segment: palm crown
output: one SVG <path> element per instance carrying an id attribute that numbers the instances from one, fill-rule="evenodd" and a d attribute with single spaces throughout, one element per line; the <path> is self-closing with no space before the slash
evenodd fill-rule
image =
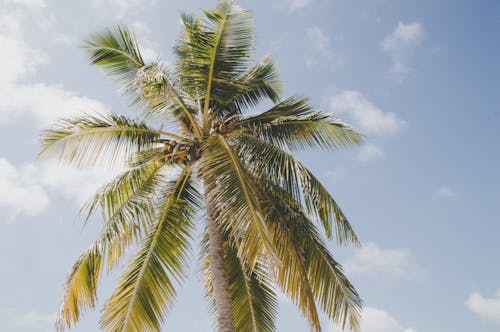
<path id="1" fill-rule="evenodd" d="M 207 297 L 213 307 L 219 331 L 274 331 L 277 308 L 277 291 L 286 294 L 299 308 L 314 330 L 320 331 L 319 310 L 346 329 L 358 330 L 361 301 L 356 291 L 329 252 L 314 221 L 319 223 L 327 238 L 335 236 L 339 244 L 358 244 L 357 238 L 343 213 L 325 188 L 311 172 L 292 156 L 292 152 L 317 147 L 328 150 L 362 142 L 359 134 L 330 115 L 314 110 L 307 99 L 298 97 L 280 99 L 280 83 L 275 65 L 269 56 L 252 65 L 252 49 L 254 45 L 253 22 L 249 12 L 223 0 L 201 18 L 182 14 L 183 33 L 175 48 L 177 59 L 173 68 L 168 70 L 160 61 L 145 64 L 133 34 L 124 25 L 95 35 L 85 44 L 92 63 L 103 67 L 122 84 L 132 103 L 141 105 L 144 111 L 136 120 L 114 114 L 63 119 L 43 134 L 41 156 L 53 156 L 73 165 L 111 164 L 126 157 L 127 170 L 102 187 L 85 206 L 88 216 L 100 207 L 105 221 L 96 239 L 74 264 L 68 276 L 57 324 L 59 330 L 75 325 L 83 310 L 95 307 L 97 284 L 102 273 L 115 267 L 131 244 L 136 249 L 114 292 L 104 305 L 100 323 L 104 331 L 158 331 L 176 295 L 175 287 L 183 279 L 195 227 L 194 218 L 205 209 L 207 220 L 201 245 L 201 266 Z M 275 105 L 259 115 L 244 115 L 262 100 L 271 100 Z M 164 171 L 176 169 L 174 180 Z"/>

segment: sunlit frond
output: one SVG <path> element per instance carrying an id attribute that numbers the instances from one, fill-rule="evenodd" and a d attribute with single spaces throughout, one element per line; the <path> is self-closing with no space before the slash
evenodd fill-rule
<path id="1" fill-rule="evenodd" d="M 119 284 L 111 297 L 104 306 L 102 313 L 101 326 L 104 331 L 141 331 L 158 330 L 176 294 L 175 284 L 183 279 L 193 225 L 192 221 L 193 215 L 200 205 L 199 201 L 200 196 L 191 184 L 191 169 L 187 166 L 176 181 L 172 181 L 165 190 L 164 201 L 161 205 L 156 221 L 149 227 L 145 236 L 136 253 L 122 276 Z"/>
<path id="2" fill-rule="evenodd" d="M 275 267 L 277 281 L 283 290 L 301 310 L 308 319 L 312 327 L 317 331 L 321 330 L 317 309 L 318 306 L 333 322 L 341 324 L 342 328 L 347 327 L 352 330 L 358 331 L 362 304 L 358 294 L 343 272 L 341 266 L 332 258 L 314 225 L 303 212 L 299 204 L 285 191 L 269 183 L 263 183 L 261 193 L 264 207 L 267 213 L 269 225 L 275 242 L 277 252 L 282 264 Z"/>
<path id="3" fill-rule="evenodd" d="M 107 248 L 108 271 L 112 269 L 133 239 L 139 239 L 147 228 L 151 225 L 155 217 L 155 203 L 166 180 L 162 171 L 163 161 L 154 161 L 124 172 L 98 190 L 94 195 L 83 207 L 81 211 L 86 213 L 88 219 L 100 207 L 104 221 L 104 227 L 97 240 L 106 244 L 101 247 Z"/>
<path id="4" fill-rule="evenodd" d="M 125 25 L 120 25 L 113 29 L 106 29 L 93 35 L 84 45 L 87 50 L 91 63 L 97 65 L 103 66 L 112 76 L 120 80 L 130 81 L 134 79 L 136 74 L 137 70 L 145 65 L 144 61 L 141 55 L 138 44 L 134 35 Z"/>
<path id="5" fill-rule="evenodd" d="M 198 111 L 198 105 L 192 97 L 174 84 L 176 78 L 171 75 L 164 66 L 159 63 L 154 63 L 139 70 L 134 81 L 129 84 L 126 88 L 133 104 L 142 103 L 146 106 L 146 117 L 152 117 L 152 116 L 168 118 L 172 117 L 178 120 L 185 133 L 189 135 L 193 135 L 201 140 L 201 131 L 195 117 Z"/>
<path id="6" fill-rule="evenodd" d="M 239 154 L 248 164 L 253 174 L 258 178 L 265 178 L 288 192 L 298 201 L 304 201 L 307 213 L 313 217 L 321 221 L 325 230 L 327 237 L 331 239 L 332 233 L 332 226 L 336 228 L 336 237 L 339 244 L 347 244 L 351 243 L 357 245 L 359 241 L 347 219 L 336 202 L 325 187 L 321 183 L 311 172 L 290 154 L 276 146 L 268 142 L 251 135 L 241 134 L 238 138 L 234 139 Z"/>
<path id="7" fill-rule="evenodd" d="M 229 285 L 229 289 L 231 296 L 233 314 L 235 322 L 235 330 L 243 332 L 268 332 L 275 331 L 275 323 L 278 307 L 277 297 L 275 292 L 272 278 L 269 267 L 265 265 L 265 262 L 258 262 L 252 271 L 243 266 L 237 255 L 237 249 L 231 245 L 231 241 L 226 241 L 224 246 L 225 256 L 225 265 L 228 277 Z M 213 296 L 212 281 L 210 271 L 208 244 L 208 237 L 205 236 L 202 243 L 202 266 L 204 277 L 204 284 L 208 301 L 212 304 L 212 309 L 214 309 L 215 300 Z"/>
<path id="8" fill-rule="evenodd" d="M 207 141 L 201 166 L 206 189 L 211 195 L 210 204 L 214 204 L 218 211 L 218 221 L 225 231 L 231 234 L 233 241 L 239 241 L 238 256 L 252 269 L 263 251 L 272 259 L 274 255 L 263 214 L 260 207 L 255 190 L 251 185 L 250 175 L 239 157 L 233 149 L 221 135 L 213 135 Z M 240 241 L 240 233 L 242 236 Z"/>
<path id="9" fill-rule="evenodd" d="M 228 95 L 227 101 L 218 105 L 214 112 L 220 117 L 227 115 L 240 114 L 247 109 L 255 106 L 263 100 L 267 99 L 273 102 L 278 102 L 281 94 L 282 86 L 275 64 L 270 57 L 264 57 L 258 64 L 251 68 L 240 77 L 235 79 L 231 82 L 228 81 L 227 84 L 232 84 L 234 88 L 234 95 Z"/>
<path id="10" fill-rule="evenodd" d="M 68 119 L 62 119 L 53 128 L 42 133 L 42 147 L 40 155 L 44 157 L 49 156 L 54 157 L 65 163 L 77 166 L 82 165 L 118 165 L 142 150 L 153 147 L 158 143 L 161 136 L 166 134 L 180 138 L 180 136 L 150 129 L 145 123 L 132 120 L 124 116 L 111 114 L 97 116 L 89 115 Z"/>
<path id="11" fill-rule="evenodd" d="M 83 252 L 73 265 L 70 272 L 67 277 L 64 295 L 62 299 L 56 322 L 56 331 L 63 331 L 66 327 L 70 328 L 71 326 L 76 324 L 83 311 L 90 308 L 94 308 L 97 300 L 97 284 L 103 268 L 104 262 L 102 249 L 96 240 L 86 251 Z"/>
<path id="12" fill-rule="evenodd" d="M 143 103 L 146 107 L 148 112 L 154 110 L 168 116 L 172 115 L 180 121 L 185 117 L 197 136 L 200 132 L 192 115 L 193 107 L 189 105 L 189 96 L 176 89 L 172 83 L 172 79 L 165 67 L 159 60 L 146 64 L 141 55 L 138 44 L 132 31 L 124 25 L 120 25 L 113 29 L 107 29 L 95 34 L 85 44 L 91 63 L 105 68 L 110 75 L 122 83 L 123 90 L 129 97 L 132 104 Z"/>
<path id="13" fill-rule="evenodd" d="M 293 150 L 304 150 L 309 148 L 320 147 L 324 149 L 331 149 L 354 144 L 360 144 L 362 141 L 362 136 L 347 125 L 337 120 L 330 114 L 325 114 L 320 111 L 314 111 L 307 98 L 291 97 L 276 105 L 268 111 L 252 117 L 244 119 L 234 124 L 235 127 L 239 128 L 243 131 L 268 141 L 280 147 Z"/>
<path id="14" fill-rule="evenodd" d="M 66 327 L 70 327 L 78 321 L 82 311 L 95 307 L 97 284 L 106 260 L 110 269 L 122 254 L 133 238 L 138 238 L 141 230 L 140 226 L 151 224 L 154 214 L 154 202 L 153 198 L 156 185 L 161 181 L 160 165 L 149 165 L 125 172 L 114 180 L 100 189 L 93 199 L 89 201 L 88 206 L 89 214 L 101 204 L 104 213 L 105 219 L 101 232 L 91 245 L 75 262 L 67 278 L 65 290 L 56 324 L 58 331 L 62 331 Z"/>
<path id="15" fill-rule="evenodd" d="M 233 5 L 231 0 L 223 0 L 218 2 L 212 10 L 204 12 L 206 18 L 203 22 L 199 22 L 189 16 L 184 16 L 185 38 L 181 40 L 175 50 L 178 58 L 177 68 L 182 88 L 193 96 L 193 98 L 201 101 L 203 106 L 203 131 L 208 132 L 209 110 L 213 102 L 225 103 L 236 93 L 232 80 L 242 74 L 248 69 L 254 40 L 253 21 L 249 12 Z"/>

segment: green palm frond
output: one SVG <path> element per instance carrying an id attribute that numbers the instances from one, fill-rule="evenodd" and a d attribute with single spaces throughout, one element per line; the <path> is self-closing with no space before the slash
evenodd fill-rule
<path id="1" fill-rule="evenodd" d="M 228 276 L 229 285 L 229 289 L 231 296 L 233 314 L 235 321 L 235 330 L 243 332 L 268 332 L 275 331 L 275 323 L 278 307 L 277 297 L 274 288 L 274 282 L 269 274 L 269 270 L 264 261 L 257 263 L 252 271 L 244 267 L 238 257 L 236 248 L 232 246 L 230 241 L 226 241 L 224 245 L 224 251 L 225 265 Z M 210 261 L 208 246 L 208 236 L 204 236 L 202 243 L 202 267 L 204 284 L 208 301 L 212 306 L 213 311 L 215 308 L 215 300 L 213 296 L 212 284 L 209 261 Z"/>
<path id="2" fill-rule="evenodd" d="M 71 165 L 115 165 L 128 159 L 140 151 L 157 146 L 163 134 L 164 135 L 184 140 L 182 136 L 151 129 L 143 122 L 135 121 L 121 115 L 109 114 L 100 116 L 89 115 L 68 119 L 62 119 L 52 129 L 44 131 L 42 135 L 42 143 L 41 156 L 51 156 Z"/>
<path id="3" fill-rule="evenodd" d="M 244 119 L 234 124 L 235 127 L 239 127 L 243 132 L 247 132 L 270 142 L 282 148 L 294 150 L 304 150 L 309 148 L 320 147 L 326 149 L 331 149 L 354 144 L 360 144 L 362 141 L 362 136 L 347 125 L 333 118 L 332 114 L 325 114 L 319 111 L 313 110 L 307 98 L 291 97 L 274 106 L 272 109 L 256 116 Z"/>
<path id="4" fill-rule="evenodd" d="M 336 229 L 336 233 L 337 242 L 342 245 L 351 243 L 355 245 L 359 245 L 359 241 L 347 219 L 338 205 L 328 191 L 314 175 L 304 166 L 290 154 L 276 146 L 268 142 L 251 135 L 245 134 L 240 134 L 239 138 L 235 138 L 235 143 L 238 147 L 238 153 L 248 163 L 248 167 L 257 178 L 265 178 L 288 192 L 298 201 L 304 201 L 307 213 L 313 217 L 321 221 L 328 238 L 331 238 L 333 225 Z"/>
<path id="5" fill-rule="evenodd" d="M 265 191 L 261 191 L 263 201 L 268 217 L 269 227 L 272 231 L 278 255 L 283 264 L 276 267 L 276 280 L 283 290 L 301 310 L 308 319 L 312 327 L 317 331 L 321 330 L 317 309 L 317 305 L 333 321 L 340 324 L 342 328 L 347 328 L 358 331 L 362 302 L 357 292 L 344 274 L 340 265 L 332 258 L 313 223 L 307 217 L 302 210 L 299 203 L 285 191 L 271 184 L 260 184 L 265 186 Z"/>
<path id="6" fill-rule="evenodd" d="M 122 83 L 124 92 L 128 95 L 132 104 L 143 103 L 149 111 L 156 109 L 161 105 L 162 114 L 173 114 L 178 119 L 186 118 L 199 136 L 198 126 L 192 115 L 193 111 L 186 102 L 187 95 L 181 96 L 181 92 L 177 91 L 173 85 L 165 67 L 158 61 L 146 65 L 140 53 L 138 44 L 132 31 L 124 25 L 120 25 L 113 29 L 107 29 L 95 34 L 85 45 L 88 52 L 91 63 L 105 68 L 110 75 Z"/>
<path id="7" fill-rule="evenodd" d="M 101 204 L 105 222 L 99 235 L 89 248 L 76 260 L 67 278 L 65 292 L 61 302 L 60 310 L 56 321 L 57 331 L 63 331 L 65 326 L 70 327 L 78 321 L 81 311 L 95 306 L 97 285 L 105 261 L 107 260 L 109 270 L 114 266 L 132 240 L 140 238 L 141 227 L 152 223 L 154 212 L 154 191 L 161 180 L 160 165 L 145 165 L 144 167 L 127 171 L 99 190 L 95 197 L 86 204 L 89 215 Z"/>
<path id="8" fill-rule="evenodd" d="M 89 40 L 85 42 L 84 46 L 87 50 L 91 64 L 103 66 L 111 75 L 119 80 L 123 80 L 127 83 L 135 78 L 137 70 L 145 66 L 145 64 L 140 52 L 139 47 L 133 32 L 124 25 L 120 25 L 113 29 L 106 29 L 93 35 Z"/>
<path id="9" fill-rule="evenodd" d="M 251 184 L 251 179 L 244 165 L 233 149 L 221 135 L 213 135 L 207 141 L 205 149 L 206 153 L 201 165 L 206 187 L 212 196 L 212 204 L 215 204 L 218 211 L 220 222 L 224 229 L 231 234 L 233 241 L 239 241 L 239 257 L 252 268 L 263 251 L 271 260 L 275 257 L 262 211 L 256 198 L 257 194 Z M 244 234 L 240 241 L 240 233 Z"/>
<path id="10" fill-rule="evenodd" d="M 232 90 L 235 95 L 228 95 L 228 101 L 219 104 L 218 108 L 213 111 L 219 118 L 226 115 L 241 114 L 244 110 L 249 109 L 264 100 L 268 99 L 273 102 L 278 102 L 282 91 L 282 85 L 275 64 L 270 57 L 264 57 L 261 61 L 251 68 L 240 77 L 235 79 L 231 82 L 226 82 L 226 84 L 232 84 Z"/>
<path id="11" fill-rule="evenodd" d="M 231 83 L 232 79 L 243 73 L 248 69 L 251 56 L 254 38 L 253 21 L 249 12 L 233 5 L 231 0 L 223 0 L 218 2 L 213 10 L 204 12 L 206 19 L 201 23 L 188 16 L 184 16 L 185 39 L 180 41 L 175 50 L 178 58 L 177 66 L 182 88 L 190 93 L 194 98 L 199 100 L 203 99 L 203 130 L 208 133 L 209 110 L 213 102 L 224 102 L 228 100 L 228 96 L 234 95 L 234 87 Z"/>
<path id="12" fill-rule="evenodd" d="M 80 209 L 87 214 L 87 221 L 99 206 L 105 221 L 103 230 L 96 241 L 106 243 L 100 247 L 107 248 L 108 271 L 112 269 L 133 239 L 140 239 L 144 231 L 152 224 L 155 217 L 155 203 L 158 198 L 157 195 L 165 181 L 162 171 L 163 162 L 152 162 L 139 167 L 126 171 L 99 189 L 91 199 Z"/>
<path id="13" fill-rule="evenodd" d="M 102 248 L 96 240 L 86 251 L 84 251 L 74 263 L 67 277 L 66 282 L 64 295 L 62 299 L 56 322 L 56 331 L 63 331 L 66 327 L 70 328 L 71 326 L 76 324 L 83 311 L 90 308 L 94 308 L 97 300 L 97 284 L 103 268 L 104 260 Z"/>
<path id="14" fill-rule="evenodd" d="M 167 310 L 174 299 L 176 293 L 174 284 L 182 279 L 190 245 L 191 233 L 193 229 L 192 219 L 195 212 L 200 206 L 198 193 L 191 185 L 191 169 L 187 166 L 177 180 L 169 184 L 169 188 L 165 189 L 164 203 L 162 203 L 157 220 L 148 228 L 147 233 L 130 263 L 114 293 L 104 306 L 102 313 L 101 326 L 104 331 L 140 331 L 159 330 Z"/>
<path id="15" fill-rule="evenodd" d="M 195 117 L 199 107 L 192 97 L 174 84 L 176 78 L 171 75 L 165 67 L 159 63 L 154 63 L 139 70 L 135 79 L 132 83 L 128 85 L 127 90 L 132 99 L 132 103 L 135 104 L 142 102 L 146 107 L 146 117 L 161 116 L 168 118 L 172 116 L 179 121 L 186 134 L 190 135 L 194 134 L 200 141 L 201 137 L 201 131 Z"/>

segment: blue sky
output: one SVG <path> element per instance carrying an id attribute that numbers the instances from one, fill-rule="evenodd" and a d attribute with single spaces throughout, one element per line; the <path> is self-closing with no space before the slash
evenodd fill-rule
<path id="1" fill-rule="evenodd" d="M 500 136 L 500 1 L 337 0 L 280 0 L 272 1 L 236 1 L 239 5 L 252 10 L 256 21 L 257 57 L 270 53 L 277 62 L 288 94 L 309 95 L 316 106 L 333 113 L 367 135 L 364 147 L 332 152 L 314 151 L 298 157 L 316 173 L 340 203 L 365 246 L 359 249 L 330 247 L 360 292 L 366 304 L 362 325 L 363 332 L 488 332 L 500 330 L 500 267 L 498 263 L 500 224 L 500 179 L 498 175 Z M 109 170 L 70 169 L 36 159 L 39 133 L 61 115 L 111 110 L 130 114 L 114 83 L 88 64 L 80 42 L 96 30 L 125 21 L 135 29 L 147 58 L 161 55 L 168 63 L 174 60 L 170 50 L 180 31 L 179 12 L 198 12 L 213 5 L 212 1 L 96 0 L 86 1 L 0 0 L 0 203 L 0 331 L 51 331 L 66 273 L 79 253 L 88 246 L 99 228 L 99 219 L 92 220 L 84 230 L 78 214 L 79 205 L 103 182 L 114 174 Z M 197 270 L 194 266 L 164 329 L 172 331 L 210 331 L 210 320 L 197 278 Z M 282 297 L 278 331 L 308 331 L 307 325 L 290 303 Z M 97 312 L 88 312 L 74 331 L 97 331 Z M 104 301 L 113 289 L 115 274 L 103 280 L 99 298 Z M 325 320 L 324 331 L 339 331 Z"/>

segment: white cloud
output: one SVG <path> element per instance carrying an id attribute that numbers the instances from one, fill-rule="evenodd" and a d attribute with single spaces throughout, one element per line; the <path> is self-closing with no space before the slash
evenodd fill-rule
<path id="1" fill-rule="evenodd" d="M 0 45 L 2 45 L 2 52 L 0 52 L 0 71 L 3 75 L 0 75 L 0 88 L 5 89 L 5 87 L 21 79 L 34 72 L 37 67 L 48 62 L 48 58 L 46 54 L 38 50 L 33 49 L 19 39 L 2 34 L 0 34 Z M 8 94 L 3 91 L 2 95 L 6 98 Z"/>
<path id="2" fill-rule="evenodd" d="M 99 168 L 74 168 L 52 162 L 45 162 L 40 165 L 30 165 L 25 168 L 25 172 L 30 176 L 38 175 L 40 184 L 51 191 L 60 193 L 74 202 L 76 205 L 81 206 L 101 185 L 110 180 L 119 173 L 119 170 L 111 170 Z"/>
<path id="3" fill-rule="evenodd" d="M 151 30 L 146 22 L 138 20 L 132 23 L 132 27 L 137 36 L 137 38 L 140 44 L 141 55 L 146 63 L 154 61 L 161 58 L 160 53 L 158 50 L 160 46 L 157 42 L 152 40 L 150 36 L 151 34 Z"/>
<path id="4" fill-rule="evenodd" d="M 103 104 L 96 100 L 78 95 L 74 92 L 57 85 L 50 85 L 43 83 L 26 83 L 31 74 L 35 73 L 39 66 L 46 64 L 49 60 L 46 54 L 28 44 L 14 32 L 6 33 L 0 33 L 0 44 L 4 46 L 4 50 L 0 54 L 0 88 L 2 92 L 0 96 L 0 125 L 28 118 L 35 121 L 38 127 L 50 124 L 59 117 L 82 113 L 101 113 L 108 112 Z"/>
<path id="5" fill-rule="evenodd" d="M 387 51 L 392 52 L 398 51 L 404 48 L 415 44 L 421 41 L 423 34 L 423 28 L 419 22 L 415 22 L 407 24 L 401 23 L 403 22 L 398 22 L 396 29 L 392 33 L 385 37 L 381 45 L 383 49 Z"/>
<path id="6" fill-rule="evenodd" d="M 384 150 L 383 152 L 382 148 L 375 144 L 371 143 L 366 143 L 368 144 L 363 145 L 360 150 L 358 155 L 358 159 L 363 162 L 366 162 L 381 158 L 385 155 Z"/>
<path id="7" fill-rule="evenodd" d="M 314 0 L 285 0 L 287 4 L 290 11 L 294 11 L 301 8 L 304 8 L 310 5 L 313 1 Z"/>
<path id="8" fill-rule="evenodd" d="M 478 315 L 483 319 L 492 321 L 496 323 L 500 324 L 500 288 L 493 298 L 485 298 L 480 294 L 476 292 L 472 293 L 466 301 L 465 305 L 469 310 Z"/>
<path id="9" fill-rule="evenodd" d="M 422 26 L 419 22 L 414 22 L 407 24 L 400 22 L 399 21 L 397 26 L 393 32 L 386 36 L 379 46 L 390 55 L 392 59 L 392 73 L 400 80 L 404 79 L 413 69 L 406 63 L 411 54 L 412 50 L 424 39 L 424 30 Z"/>
<path id="10" fill-rule="evenodd" d="M 313 26 L 306 29 L 306 34 L 309 44 L 306 50 L 306 65 L 309 67 L 321 66 L 322 69 L 327 68 L 332 69 L 336 69 L 342 66 L 346 63 L 346 59 L 339 54 L 333 52 L 331 44 L 331 37 L 323 30 L 317 26 Z M 335 39 L 343 37 L 340 35 L 336 35 Z"/>
<path id="11" fill-rule="evenodd" d="M 413 281 L 420 280 L 426 276 L 426 270 L 416 262 L 414 257 L 408 249 L 383 249 L 374 243 L 368 243 L 355 251 L 354 255 L 345 261 L 344 268 L 348 275 L 366 275 L 379 277 L 384 276 L 391 279 Z"/>
<path id="12" fill-rule="evenodd" d="M 314 26 L 307 29 L 306 33 L 308 38 L 311 43 L 311 45 L 315 51 L 319 52 L 322 56 L 327 57 L 331 57 L 330 41 L 327 35 L 323 31 L 322 29 L 316 26 Z"/>
<path id="13" fill-rule="evenodd" d="M 330 99 L 330 107 L 338 114 L 346 114 L 354 127 L 355 128 L 367 134 L 386 135 L 392 134 L 398 131 L 403 126 L 404 121 L 398 118 L 394 113 L 388 112 L 384 112 L 369 101 L 358 91 L 348 90 L 333 95 Z"/>
<path id="14" fill-rule="evenodd" d="M 0 124 L 10 123 L 18 120 L 27 118 L 34 121 L 38 127 L 44 127 L 53 123 L 56 119 L 82 113 L 92 114 L 99 113 L 107 113 L 108 109 L 101 103 L 97 100 L 82 96 L 78 96 L 76 93 L 56 85 L 49 85 L 42 83 L 34 83 L 32 84 L 12 84 L 4 87 L 3 93 L 0 97 Z"/>
<path id="15" fill-rule="evenodd" d="M 348 172 L 346 168 L 341 166 L 337 166 L 325 172 L 325 175 L 327 179 L 331 181 L 336 182 L 342 179 L 347 176 Z"/>
<path id="16" fill-rule="evenodd" d="M 14 327 L 16 331 L 20 328 L 23 330 L 45 331 L 49 332 L 54 330 L 54 325 L 56 317 L 56 313 L 45 313 L 34 310 L 26 312 L 21 312 L 15 308 L 9 307 L 0 307 L 0 328 L 11 331 Z"/>
<path id="17" fill-rule="evenodd" d="M 113 15 L 115 19 L 123 19 L 123 17 L 131 14 L 133 15 L 140 11 L 141 9 L 146 8 L 153 6 L 157 3 L 157 0 L 92 0 L 92 4 L 95 9 L 99 14 L 106 15 Z"/>
<path id="18" fill-rule="evenodd" d="M 33 310 L 26 313 L 14 316 L 11 321 L 13 326 L 31 329 L 35 329 L 39 331 L 43 329 L 46 330 L 52 330 L 55 322 L 56 317 L 56 313 L 52 313 L 48 314 L 38 312 L 38 311 Z"/>
<path id="19" fill-rule="evenodd" d="M 25 6 L 32 9 L 36 9 L 45 8 L 47 5 L 45 1 L 43 0 L 2 0 L 1 2 L 5 4 L 13 4 L 18 5 Z"/>
<path id="20" fill-rule="evenodd" d="M 410 328 L 404 328 L 395 318 L 385 311 L 383 310 L 371 307 L 365 307 L 363 310 L 361 319 L 360 330 L 364 332 L 417 332 Z M 341 329 L 333 325 L 332 325 L 330 329 L 331 332 L 341 332 Z"/>
<path id="21" fill-rule="evenodd" d="M 452 198 L 457 196 L 457 193 L 452 189 L 447 186 L 441 186 L 434 191 L 433 196 L 437 198 Z"/>
<path id="22" fill-rule="evenodd" d="M 57 193 L 67 198 L 79 207 L 103 184 L 114 177 L 120 171 L 116 170 L 112 171 L 103 169 L 75 168 L 71 168 L 50 162 L 46 162 L 35 164 L 31 163 L 16 167 L 4 158 L 0 158 L 0 211 L 3 210 L 14 220 L 17 215 L 23 215 L 32 216 L 41 214 L 50 206 L 50 197 Z"/>
<path id="23" fill-rule="evenodd" d="M 42 213 L 49 206 L 49 198 L 47 193 L 43 187 L 33 179 L 27 176 L 23 170 L 19 170 L 8 162 L 5 158 L 0 158 L 0 209 L 4 209 L 12 218 L 19 214 L 31 216 Z"/>

